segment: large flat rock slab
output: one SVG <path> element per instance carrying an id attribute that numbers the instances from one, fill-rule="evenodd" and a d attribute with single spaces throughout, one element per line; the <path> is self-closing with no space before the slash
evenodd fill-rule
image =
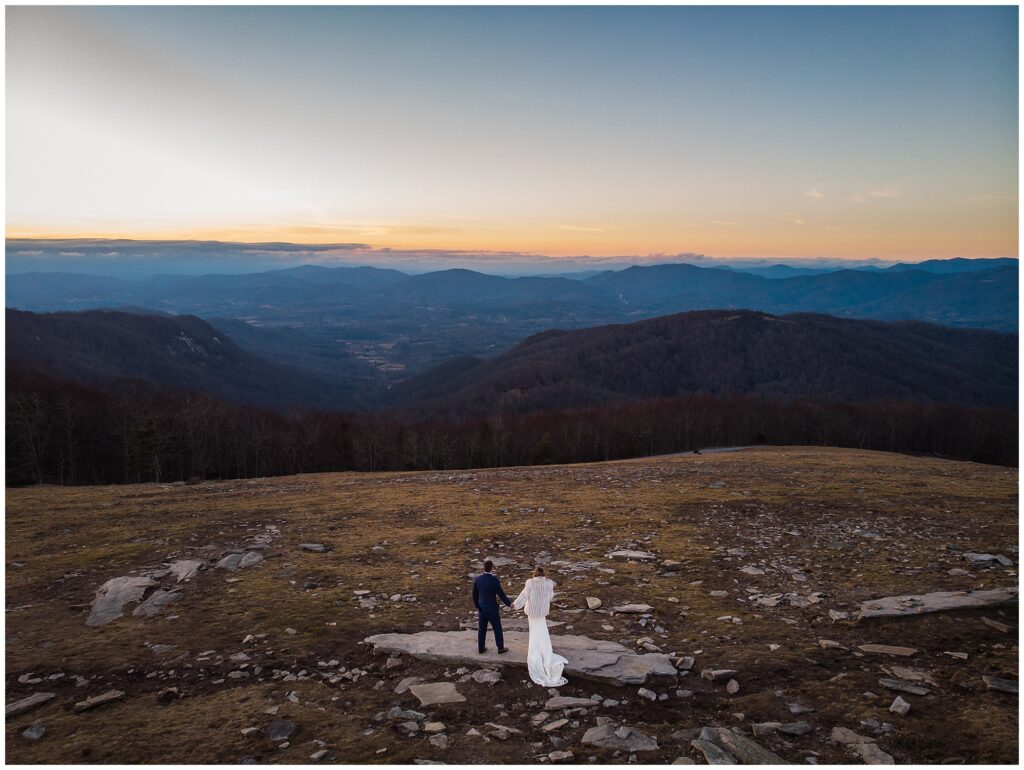
<path id="1" fill-rule="evenodd" d="M 652 676 L 676 676 L 676 670 L 669 657 L 658 653 L 637 654 L 617 642 L 597 640 L 577 635 L 551 635 L 553 651 L 569 660 L 564 672 L 589 679 L 627 684 L 643 684 Z M 505 665 L 525 667 L 528 644 L 528 632 L 506 631 L 504 637 L 509 653 L 498 655 L 490 638 L 488 651 L 481 655 L 476 650 L 477 638 L 474 630 L 444 632 L 427 631 L 410 634 L 381 634 L 368 637 L 364 641 L 380 652 L 407 654 L 421 660 L 474 665 Z"/>
<path id="2" fill-rule="evenodd" d="M 1018 603 L 1018 588 L 1012 587 L 992 590 L 941 592 L 917 595 L 904 595 L 866 601 L 860 605 L 859 619 L 882 617 L 899 617 L 946 611 L 978 609 Z"/>
<path id="3" fill-rule="evenodd" d="M 123 616 L 125 605 L 140 601 L 149 587 L 157 585 L 155 581 L 148 577 L 140 576 L 125 576 L 108 580 L 97 590 L 86 624 L 90 626 L 98 626 L 103 625 Z"/>

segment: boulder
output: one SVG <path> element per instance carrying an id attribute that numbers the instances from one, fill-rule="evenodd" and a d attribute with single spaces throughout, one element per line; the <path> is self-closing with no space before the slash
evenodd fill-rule
<path id="1" fill-rule="evenodd" d="M 162 611 L 166 606 L 175 602 L 182 598 L 182 593 L 180 589 L 170 590 L 158 589 L 151 594 L 147 599 L 136 607 L 133 613 L 134 616 L 152 617 Z"/>
<path id="2" fill-rule="evenodd" d="M 736 760 L 731 754 L 712 742 L 699 739 L 695 739 L 691 741 L 691 746 L 697 750 L 702 754 L 709 765 L 732 764 L 736 764 Z"/>
<path id="3" fill-rule="evenodd" d="M 997 589 L 973 591 L 937 592 L 919 595 L 903 595 L 861 602 L 859 619 L 886 617 L 896 617 L 955 610 L 993 607 L 1018 603 L 1018 587 L 1009 587 Z"/>
<path id="4" fill-rule="evenodd" d="M 676 670 L 669 657 L 660 653 L 638 654 L 616 642 L 592 639 L 584 636 L 568 635 L 551 635 L 553 650 L 568 659 L 564 674 L 600 681 L 611 681 L 621 684 L 645 684 L 652 676 L 676 676 Z M 529 633 L 517 631 L 505 631 L 505 643 L 510 652 L 500 655 L 493 648 L 481 656 L 476 651 L 476 632 L 467 630 L 446 632 L 426 631 L 413 634 L 382 634 L 369 637 L 364 641 L 382 653 L 403 653 L 422 660 L 469 665 L 508 666 L 525 667 Z"/>
<path id="5" fill-rule="evenodd" d="M 616 728 L 613 724 L 603 724 L 588 729 L 581 740 L 584 745 L 588 745 L 628 752 L 649 751 L 658 749 L 658 744 L 656 739 L 640 731 L 630 727 L 624 726 Z"/>
<path id="6" fill-rule="evenodd" d="M 652 553 L 644 551 L 627 549 L 623 549 L 610 552 L 606 554 L 606 558 L 622 560 L 626 560 L 646 562 L 650 562 L 657 561 L 657 556 Z"/>
<path id="7" fill-rule="evenodd" d="M 175 577 L 177 583 L 186 581 L 196 576 L 205 562 L 198 560 L 179 560 L 169 565 L 169 573 Z"/>
<path id="8" fill-rule="evenodd" d="M 717 744 L 728 751 L 739 760 L 741 764 L 753 764 L 757 765 L 774 764 L 788 764 L 785 760 L 754 741 L 729 729 L 718 727 L 715 731 L 718 737 Z"/>
<path id="9" fill-rule="evenodd" d="M 653 608 L 652 606 L 640 603 L 632 603 L 630 604 L 620 605 L 612 608 L 612 611 L 616 613 L 627 614 L 642 614 L 650 612 Z"/>
<path id="10" fill-rule="evenodd" d="M 467 699 L 457 691 L 455 684 L 448 682 L 434 682 L 413 685 L 409 687 L 409 691 L 418 699 L 423 706 L 462 702 Z"/>
<path id="11" fill-rule="evenodd" d="M 86 624 L 90 626 L 97 626 L 104 625 L 124 615 L 124 605 L 140 601 L 148 588 L 158 584 L 150 578 L 142 576 L 126 576 L 110 579 L 100 587 L 96 593 Z"/>

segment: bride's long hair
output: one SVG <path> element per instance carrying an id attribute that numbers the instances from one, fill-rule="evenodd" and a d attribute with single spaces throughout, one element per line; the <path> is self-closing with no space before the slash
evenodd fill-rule
<path id="1" fill-rule="evenodd" d="M 536 566 L 533 572 L 533 577 L 544 577 L 545 572 L 542 566 Z"/>

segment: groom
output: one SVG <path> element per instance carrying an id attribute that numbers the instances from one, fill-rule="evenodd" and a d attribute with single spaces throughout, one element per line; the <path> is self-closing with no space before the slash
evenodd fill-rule
<path id="1" fill-rule="evenodd" d="M 511 602 L 502 589 L 499 579 L 492 573 L 493 567 L 492 561 L 488 559 L 483 562 L 484 573 L 474 579 L 472 596 L 474 604 L 478 611 L 478 653 L 483 654 L 486 650 L 485 643 L 488 623 L 492 627 L 499 655 L 508 652 L 504 645 L 503 633 L 497 600 L 499 597 L 507 606 L 511 606 Z"/>

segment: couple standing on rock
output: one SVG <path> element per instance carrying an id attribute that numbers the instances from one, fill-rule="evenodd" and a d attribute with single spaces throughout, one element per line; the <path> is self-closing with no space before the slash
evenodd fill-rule
<path id="1" fill-rule="evenodd" d="M 527 656 L 527 664 L 530 677 L 536 684 L 547 687 L 560 687 L 568 682 L 561 674 L 568 661 L 563 657 L 553 653 L 546 620 L 554 593 L 555 582 L 544 576 L 544 568 L 536 567 L 532 577 L 526 581 L 524 589 L 514 601 L 510 601 L 502 589 L 499 578 L 493 573 L 493 563 L 490 559 L 483 561 L 484 573 L 474 579 L 472 596 L 474 604 L 478 611 L 478 653 L 486 653 L 486 639 L 488 624 L 492 628 L 499 655 L 506 653 L 498 603 L 499 598 L 506 606 L 525 610 L 529 624 L 529 640 Z"/>

